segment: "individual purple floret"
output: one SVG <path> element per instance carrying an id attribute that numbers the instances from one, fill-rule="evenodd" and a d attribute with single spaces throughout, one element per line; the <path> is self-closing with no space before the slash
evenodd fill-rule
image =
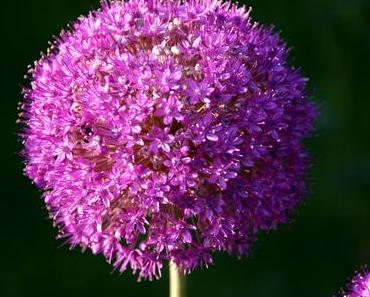
<path id="1" fill-rule="evenodd" d="M 370 273 L 366 267 L 363 267 L 360 272 L 356 272 L 351 281 L 348 283 L 346 288 L 342 290 L 342 291 L 339 296 L 342 297 L 370 297 Z"/>
<path id="2" fill-rule="evenodd" d="M 21 120 L 25 126 L 21 134 L 24 144 L 25 172 L 44 193 L 43 197 L 51 218 L 59 228 L 59 238 L 65 238 L 72 247 L 79 246 L 96 254 L 101 254 L 121 272 L 130 267 L 142 279 L 160 278 L 164 260 L 173 260 L 185 273 L 212 262 L 212 251 L 223 251 L 240 256 L 247 253 L 258 232 L 272 230 L 280 223 L 286 223 L 306 192 L 304 178 L 309 162 L 302 145 L 302 139 L 310 134 L 316 112 L 305 91 L 306 79 L 287 63 L 287 48 L 277 34 L 251 21 L 248 10 L 228 2 L 213 0 L 169 1 L 131 0 L 127 2 L 102 2 L 102 7 L 77 21 L 70 30 L 61 34 L 46 56 L 41 58 L 30 71 L 31 87 L 24 90 Z"/>

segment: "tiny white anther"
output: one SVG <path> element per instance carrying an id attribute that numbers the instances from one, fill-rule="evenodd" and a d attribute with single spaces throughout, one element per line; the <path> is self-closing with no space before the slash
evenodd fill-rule
<path id="1" fill-rule="evenodd" d="M 180 53 L 180 49 L 176 46 L 172 46 L 171 48 L 171 52 L 175 55 L 179 55 Z"/>

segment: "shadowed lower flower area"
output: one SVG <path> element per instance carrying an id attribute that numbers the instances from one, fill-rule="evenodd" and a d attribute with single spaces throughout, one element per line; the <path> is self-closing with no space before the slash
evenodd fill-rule
<path id="1" fill-rule="evenodd" d="M 240 256 L 246 254 L 259 231 L 268 231 L 287 221 L 306 193 L 305 174 L 309 161 L 301 141 L 311 133 L 316 110 L 305 90 L 307 81 L 297 69 L 288 65 L 286 46 L 275 32 L 252 21 L 248 10 L 229 2 L 211 1 L 153 1 L 131 0 L 127 2 L 101 2 L 101 8 L 78 20 L 69 31 L 62 32 L 48 51 L 29 71 L 30 87 L 24 89 L 24 99 L 20 106 L 25 173 L 40 188 L 51 218 L 59 230 L 59 236 L 73 247 L 78 246 L 104 256 L 121 273 L 129 267 L 143 279 L 160 278 L 163 261 L 172 260 L 185 272 L 212 264 L 212 251 L 223 251 Z"/>

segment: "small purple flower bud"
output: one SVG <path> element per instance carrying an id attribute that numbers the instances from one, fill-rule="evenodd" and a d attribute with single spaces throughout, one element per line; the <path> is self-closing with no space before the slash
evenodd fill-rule
<path id="1" fill-rule="evenodd" d="M 341 297 L 370 297 L 370 273 L 366 267 L 363 267 L 360 272 L 356 272 L 354 276 L 353 276 L 351 280 L 344 289 L 342 289 L 339 295 L 336 296 Z"/>

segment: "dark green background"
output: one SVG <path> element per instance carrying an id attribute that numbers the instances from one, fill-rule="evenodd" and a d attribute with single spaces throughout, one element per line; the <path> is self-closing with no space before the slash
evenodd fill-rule
<path id="1" fill-rule="evenodd" d="M 291 224 L 280 227 L 278 231 L 263 235 L 253 249 L 251 256 L 240 260 L 224 255 L 216 255 L 216 264 L 208 269 L 198 270 L 189 276 L 189 296 L 312 297 L 330 297 L 343 285 L 352 272 L 362 264 L 369 263 L 370 249 L 370 131 L 370 1 L 360 0 L 301 0 L 297 1 L 258 0 L 247 3 L 254 7 L 252 17 L 262 23 L 275 25 L 292 48 L 292 63 L 301 67 L 310 80 L 310 88 L 321 111 L 317 124 L 317 134 L 306 143 L 313 156 L 314 165 L 311 171 L 311 194 Z M 17 153 L 20 149 L 20 144 L 16 139 L 16 108 L 20 97 L 20 85 L 28 64 L 39 57 L 39 52 L 46 49 L 48 40 L 78 16 L 98 7 L 98 1 L 89 0 L 15 1 L 8 0 L 1 3 L 1 100 L 1 183 L 1 221 L 0 296 L 8 297 L 21 296 L 166 296 L 168 277 L 166 269 L 160 281 L 137 283 L 130 271 L 121 275 L 111 272 L 111 267 L 103 261 L 102 257 L 93 256 L 89 253 L 82 254 L 78 248 L 72 251 L 54 239 L 56 232 L 48 218 L 39 193 L 22 174 L 22 165 Z"/>

